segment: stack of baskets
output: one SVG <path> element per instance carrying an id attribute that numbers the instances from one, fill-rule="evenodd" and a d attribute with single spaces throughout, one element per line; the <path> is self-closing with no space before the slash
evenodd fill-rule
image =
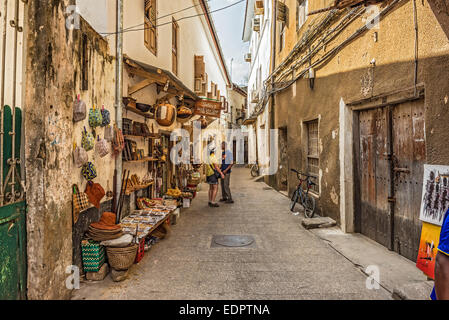
<path id="1" fill-rule="evenodd" d="M 108 259 L 110 265 L 114 270 L 121 271 L 128 270 L 133 264 L 136 259 L 137 251 L 140 245 L 135 244 L 129 245 L 131 246 L 121 248 L 109 247 L 106 248 Z"/>

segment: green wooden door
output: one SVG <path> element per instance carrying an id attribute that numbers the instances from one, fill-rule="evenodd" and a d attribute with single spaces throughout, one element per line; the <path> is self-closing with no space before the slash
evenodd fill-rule
<path id="1" fill-rule="evenodd" d="M 26 283 L 26 250 L 25 236 L 26 232 L 25 227 L 25 202 L 20 202 L 14 204 L 5 206 L 0 209 L 0 300 L 7 300 L 25 299 Z"/>
<path id="2" fill-rule="evenodd" d="M 21 176 L 21 163 L 20 159 L 21 149 L 21 134 L 22 116 L 20 108 L 13 110 L 8 106 L 4 106 L 3 111 L 3 126 L 3 139 L 0 139 L 0 153 L 4 157 L 0 163 L 0 177 L 2 178 L 0 182 L 0 300 L 26 299 L 26 207 L 24 199 L 24 193 Z"/>

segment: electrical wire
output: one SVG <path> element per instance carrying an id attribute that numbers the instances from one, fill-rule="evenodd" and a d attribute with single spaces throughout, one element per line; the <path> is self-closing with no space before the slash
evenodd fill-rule
<path id="1" fill-rule="evenodd" d="M 198 4 L 182 9 L 179 10 L 156 18 L 156 21 L 160 20 L 167 17 L 183 12 L 201 5 L 202 4 Z M 140 24 L 125 28 L 125 29 L 122 30 L 125 31 L 139 27 L 144 25 L 146 23 L 140 23 Z M 105 32 L 99 34 L 106 35 L 117 34 L 115 33 L 117 32 Z M 204 0 L 207 2 L 211 2 L 215 0 L 213 0 Z"/>
<path id="2" fill-rule="evenodd" d="M 143 31 L 148 29 L 157 28 L 167 25 L 170 25 L 174 22 L 168 22 L 164 23 L 154 26 L 137 29 L 129 29 L 133 27 L 131 27 L 118 32 L 106 33 L 100 33 L 106 37 L 111 35 L 115 35 L 119 33 L 123 33 L 137 31 Z M 225 10 L 232 7 L 237 5 L 247 0 L 239 0 L 239 1 L 221 8 L 210 11 L 209 10 L 209 14 L 210 14 Z M 183 17 L 176 20 L 178 22 L 184 20 L 202 16 L 206 15 L 206 13 L 202 13 L 200 14 L 199 14 Z M 186 9 L 181 10 L 184 11 L 188 9 Z M 167 15 L 168 16 L 172 14 Z"/>
<path id="3" fill-rule="evenodd" d="M 288 82 L 281 82 L 273 83 L 271 90 L 267 90 L 266 82 L 274 75 L 272 73 L 265 82 L 263 94 L 261 101 L 256 107 L 254 111 L 249 118 L 254 117 L 260 115 L 264 111 L 266 104 L 265 99 L 271 95 L 284 90 L 288 88 L 305 74 L 310 68 L 314 68 L 330 58 L 340 50 L 346 45 L 368 29 L 366 23 L 364 26 L 359 28 L 350 36 L 337 46 L 328 52 L 322 57 L 303 70 L 296 76 Z M 389 6 L 384 9 L 375 17 L 370 21 L 378 21 L 384 16 L 397 4 L 404 0 L 394 0 Z M 276 85 L 283 85 L 279 88 L 276 88 L 275 89 Z"/>

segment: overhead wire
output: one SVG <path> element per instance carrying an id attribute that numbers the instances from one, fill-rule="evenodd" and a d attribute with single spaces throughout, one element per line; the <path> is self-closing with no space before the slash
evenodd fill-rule
<path id="1" fill-rule="evenodd" d="M 136 31 L 143 31 L 148 29 L 157 28 L 167 25 L 170 25 L 174 22 L 170 21 L 168 22 L 157 25 L 149 27 L 142 28 L 136 29 L 130 29 L 134 27 L 131 27 L 117 32 L 107 33 L 102 33 L 102 35 L 106 35 L 105 37 L 112 35 L 115 35 L 119 33 L 124 33 Z M 247 0 L 240 0 L 236 2 L 221 8 L 209 11 L 209 15 L 210 14 L 222 11 L 237 5 Z M 200 13 L 202 14 L 198 14 L 184 17 L 177 19 L 177 22 L 189 19 L 206 15 L 206 13 Z M 164 17 L 170 16 L 171 15 L 176 13 L 172 13 L 165 16 Z M 184 11 L 188 9 L 186 8 L 187 9 L 183 9 L 180 11 Z M 143 24 L 139 24 L 138 26 L 142 25 Z"/>
<path id="2" fill-rule="evenodd" d="M 272 73 L 265 82 L 262 99 L 256 107 L 256 109 L 250 117 L 254 117 L 260 115 L 264 110 L 266 105 L 265 100 L 268 96 L 284 90 L 288 88 L 305 74 L 311 68 L 313 68 L 321 64 L 332 56 L 340 50 L 347 44 L 352 41 L 357 37 L 368 29 L 367 23 L 365 25 L 356 30 L 354 33 L 337 46 L 328 52 L 318 60 L 313 63 L 308 67 L 292 78 L 290 81 L 273 83 L 272 89 L 268 90 L 266 84 L 273 75 Z M 394 0 L 384 9 L 370 21 L 379 21 L 385 15 L 397 4 L 403 0 Z M 275 89 L 276 85 L 283 85 L 279 88 L 276 88 Z M 295 66 L 299 64 L 296 62 Z M 341 30 L 338 30 L 339 33 Z M 351 18 L 351 22 L 353 21 Z"/>

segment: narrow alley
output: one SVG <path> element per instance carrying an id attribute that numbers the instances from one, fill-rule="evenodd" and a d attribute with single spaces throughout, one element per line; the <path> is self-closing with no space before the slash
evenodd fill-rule
<path id="1" fill-rule="evenodd" d="M 178 223 L 173 228 L 171 236 L 152 247 L 141 262 L 130 270 L 129 279 L 119 283 L 114 283 L 109 275 L 103 282 L 86 282 L 81 284 L 81 289 L 74 291 L 73 299 L 138 299 L 161 300 L 170 299 L 180 300 L 201 299 L 261 299 L 265 300 L 278 299 L 390 299 L 392 295 L 383 289 L 369 291 L 366 287 L 366 276 L 350 262 L 331 248 L 322 240 L 301 226 L 299 217 L 292 215 L 289 209 L 289 199 L 261 182 L 255 182 L 247 168 L 236 168 L 232 176 L 232 186 L 235 204 L 223 204 L 218 208 L 207 208 L 207 186 L 202 184 L 202 188 L 190 209 L 184 211 Z M 213 235 L 250 235 L 254 237 L 255 243 L 246 248 L 211 247 Z"/>

